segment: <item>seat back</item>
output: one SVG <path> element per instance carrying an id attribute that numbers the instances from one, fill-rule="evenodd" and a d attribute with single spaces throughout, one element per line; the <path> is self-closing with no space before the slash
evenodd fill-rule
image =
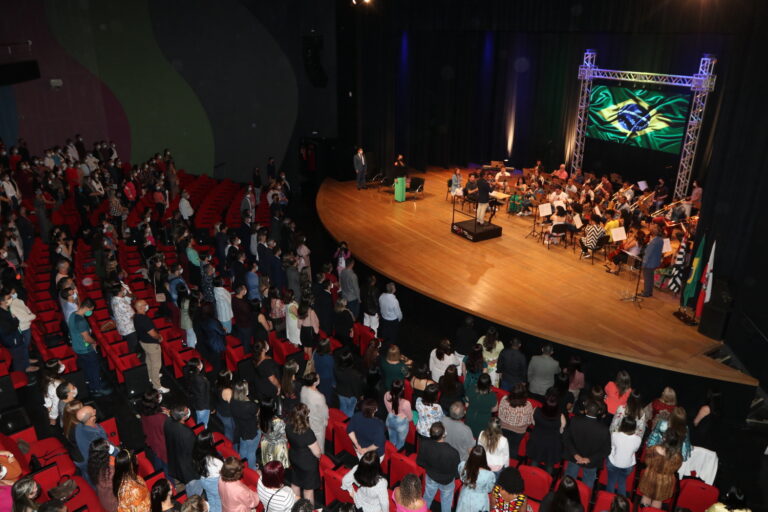
<path id="1" fill-rule="evenodd" d="M 416 462 L 415 455 L 410 456 L 410 457 L 401 453 L 393 453 L 390 458 L 389 471 L 389 483 L 390 487 L 394 487 L 408 474 L 414 473 L 421 478 L 423 483 L 425 472 L 424 468 L 420 467 Z"/>
<path id="2" fill-rule="evenodd" d="M 719 491 L 716 487 L 707 484 L 697 479 L 687 478 L 680 481 L 680 490 L 676 507 L 681 508 L 686 508 L 693 512 L 703 512 L 718 501 Z"/>
<path id="3" fill-rule="evenodd" d="M 336 470 L 332 469 L 325 471 L 324 483 L 325 505 L 327 506 L 336 501 L 344 503 L 354 503 L 354 501 L 347 491 L 346 491 L 341 488 L 343 476 Z"/>
<path id="4" fill-rule="evenodd" d="M 108 439 L 112 444 L 116 446 L 121 446 L 120 438 L 115 418 L 111 417 L 104 420 L 99 423 L 105 431 Z"/>
<path id="5" fill-rule="evenodd" d="M 552 483 L 553 478 L 549 473 L 540 468 L 524 465 L 520 465 L 518 469 L 524 482 L 524 493 L 528 496 L 536 500 L 540 501 L 549 493 Z"/>
<path id="6" fill-rule="evenodd" d="M 333 421 L 332 424 L 334 455 L 337 455 L 343 451 L 345 451 L 355 457 L 357 457 L 354 445 L 346 430 L 347 425 L 345 423 L 337 421 Z"/>
<path id="7" fill-rule="evenodd" d="M 607 511 L 611 509 L 611 505 L 614 499 L 617 495 L 613 493 L 606 491 L 600 490 L 602 491 L 598 491 L 595 503 L 592 509 L 592 512 L 600 512 Z"/>

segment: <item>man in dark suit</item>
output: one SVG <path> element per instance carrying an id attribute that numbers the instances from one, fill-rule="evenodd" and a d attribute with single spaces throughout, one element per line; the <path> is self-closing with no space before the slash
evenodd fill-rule
<path id="1" fill-rule="evenodd" d="M 500 387 L 506 391 L 510 391 L 514 385 L 525 382 L 527 377 L 527 361 L 525 355 L 520 351 L 521 343 L 518 338 L 514 338 L 510 343 L 500 354 L 498 358 L 497 371 L 501 376 L 500 383 Z"/>
<path id="2" fill-rule="evenodd" d="M 272 252 L 267 243 L 268 237 L 268 231 L 265 229 L 261 229 L 258 234 L 257 259 L 259 263 L 259 268 L 263 270 L 263 272 L 268 272 L 268 266 Z"/>
<path id="3" fill-rule="evenodd" d="M 356 153 L 353 158 L 353 162 L 356 175 L 357 190 L 367 188 L 365 184 L 366 182 L 367 165 L 364 153 L 362 147 L 359 147 Z"/>
<path id="4" fill-rule="evenodd" d="M 490 199 L 491 188 L 489 184 L 486 180 L 486 174 L 483 170 L 480 175 L 480 178 L 477 182 L 478 191 L 477 202 L 477 209 L 476 214 L 477 222 L 481 225 L 485 223 L 485 215 Z"/>
<path id="5" fill-rule="evenodd" d="M 601 406 L 596 402 L 591 400 L 587 403 L 585 416 L 575 416 L 563 435 L 563 442 L 568 463 L 565 474 L 575 479 L 580 469 L 584 470 L 582 480 L 591 490 L 598 470 L 603 466 L 604 459 L 611 453 L 611 435 L 607 426 L 596 418 Z"/>
<path id="6" fill-rule="evenodd" d="M 185 484 L 187 492 L 191 491 L 190 487 L 198 487 L 202 492 L 202 485 L 199 481 L 200 476 L 196 470 L 192 458 L 192 453 L 196 437 L 194 432 L 183 422 L 192 415 L 188 407 L 182 405 L 172 408 L 169 420 L 165 422 L 164 427 L 168 460 L 168 467 L 170 476 Z"/>
<path id="7" fill-rule="evenodd" d="M 313 286 L 314 296 L 315 301 L 314 306 L 315 311 L 318 318 L 320 329 L 326 333 L 331 333 L 333 329 L 334 309 L 332 297 L 330 290 L 332 285 L 331 281 L 325 279 L 323 274 L 319 274 L 317 278 L 318 282 L 316 286 Z"/>

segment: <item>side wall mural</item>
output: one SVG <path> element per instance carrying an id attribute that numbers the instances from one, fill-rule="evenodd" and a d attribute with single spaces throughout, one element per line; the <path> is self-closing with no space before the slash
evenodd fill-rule
<path id="1" fill-rule="evenodd" d="M 335 41 L 325 52 L 330 82 L 324 89 L 313 89 L 307 83 L 301 61 L 301 35 L 316 27 L 297 27 L 288 34 L 283 28 L 290 25 L 290 11 L 279 1 L 279 10 L 266 9 L 270 16 L 259 14 L 246 0 L 193 0 L 181 3 L 170 0 L 26 0 L 22 2 L 0 0 L 4 14 L 0 21 L 4 41 L 32 41 L 31 50 L 14 46 L 12 57 L 0 57 L 0 62 L 37 59 L 42 78 L 0 88 L 0 135 L 8 146 L 22 136 L 35 154 L 80 132 L 88 143 L 101 138 L 116 141 L 122 159 L 138 163 L 169 147 L 179 167 L 195 174 L 211 174 L 222 178 L 247 179 L 255 165 L 263 166 L 268 155 L 290 170 L 295 163 L 296 141 L 309 126 L 321 125 L 327 135 L 335 136 Z M 330 38 L 334 33 L 333 1 L 318 1 L 329 9 L 316 19 L 319 28 Z M 298 113 L 303 98 L 326 98 L 322 112 Z M 51 87 L 50 79 L 61 79 L 62 87 Z M 286 14 L 275 19 L 274 12 Z"/>

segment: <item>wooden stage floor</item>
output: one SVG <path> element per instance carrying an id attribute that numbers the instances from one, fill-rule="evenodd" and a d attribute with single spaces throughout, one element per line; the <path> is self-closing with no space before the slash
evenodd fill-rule
<path id="1" fill-rule="evenodd" d="M 677 299 L 665 292 L 656 291 L 653 298 L 645 299 L 639 308 L 632 303 L 619 301 L 622 294 L 634 292 L 636 274 L 627 271 L 618 276 L 605 273 L 601 254 L 595 264 L 579 259 L 579 253 L 555 244 L 550 249 L 534 238 L 524 238 L 531 228 L 532 218 L 497 214 L 493 222 L 503 227 L 502 237 L 475 243 L 451 233 L 451 202 L 445 199 L 448 171 L 426 173 L 425 194 L 404 203 L 395 203 L 392 192 L 373 189 L 357 191 L 354 181 L 340 182 L 328 179 L 321 185 L 316 202 L 320 220 L 335 239 L 347 241 L 356 258 L 387 277 L 431 298 L 501 325 L 578 349 L 654 367 L 741 384 L 756 385 L 756 380 L 703 355 L 721 344 L 702 335 L 694 328 L 683 325 L 671 314 L 676 310 Z"/>

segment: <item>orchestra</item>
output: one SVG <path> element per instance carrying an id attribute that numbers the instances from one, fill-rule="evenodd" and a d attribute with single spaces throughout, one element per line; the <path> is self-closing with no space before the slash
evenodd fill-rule
<path id="1" fill-rule="evenodd" d="M 566 226 L 557 230 L 559 235 L 564 231 L 574 237 L 578 232 L 602 233 L 607 239 L 609 254 L 605 267 L 608 272 L 617 273 L 619 265 L 631 259 L 636 263 L 638 254 L 650 238 L 652 225 L 658 225 L 664 237 L 670 240 L 665 246 L 662 267 L 671 265 L 678 250 L 695 232 L 701 205 L 702 188 L 694 181 L 691 196 L 671 203 L 669 191 L 663 179 L 659 179 L 656 186 L 651 188 L 644 182 L 633 183 L 623 179 L 617 174 L 599 176 L 577 169 L 570 178 L 563 165 L 551 173 L 543 172 L 541 162 L 537 161 L 537 166 L 517 171 L 494 162 L 484 169 L 485 181 L 492 191 L 488 209 L 491 220 L 502 205 L 506 203 L 508 213 L 520 216 L 535 216 L 534 226 L 542 224 L 540 234 L 545 242 L 559 238 L 551 236 L 553 227 L 559 223 Z M 472 203 L 477 196 L 478 173 L 470 172 L 464 187 L 456 187 L 457 193 Z M 627 239 L 612 241 L 612 229 L 623 226 Z M 552 204 L 551 215 L 539 217 L 539 206 L 546 203 Z M 457 168 L 454 178 L 461 175 Z"/>

